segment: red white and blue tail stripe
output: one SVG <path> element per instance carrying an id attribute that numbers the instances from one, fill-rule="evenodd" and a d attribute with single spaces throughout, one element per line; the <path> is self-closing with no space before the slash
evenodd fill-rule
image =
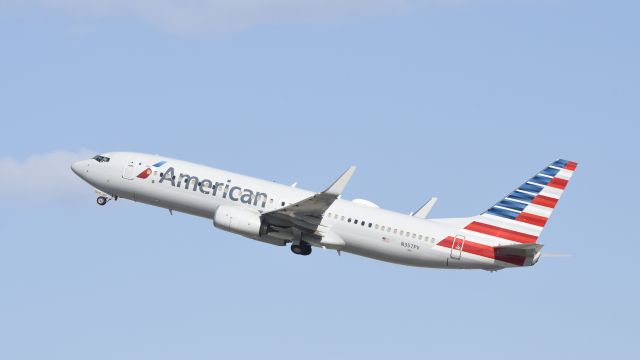
<path id="1" fill-rule="evenodd" d="M 542 231 L 564 191 L 577 166 L 576 162 L 564 160 L 557 160 L 527 181 L 481 215 L 469 218 L 465 225 L 459 230 L 457 236 L 448 236 L 439 242 L 438 245 L 451 250 L 453 255 L 454 250 L 484 258 L 491 259 L 501 266 L 522 266 L 535 264 L 540 254 L 541 245 L 536 243 Z"/>
<path id="2" fill-rule="evenodd" d="M 557 160 L 541 171 L 480 216 L 480 220 L 485 220 L 492 225 L 497 225 L 504 230 L 506 238 L 518 242 L 534 242 L 541 233 L 565 189 L 577 166 L 576 162 L 564 160 Z M 524 231 L 523 235 L 509 234 L 514 231 Z"/>

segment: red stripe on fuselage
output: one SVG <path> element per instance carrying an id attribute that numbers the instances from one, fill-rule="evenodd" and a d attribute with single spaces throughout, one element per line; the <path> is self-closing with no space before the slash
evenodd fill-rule
<path id="1" fill-rule="evenodd" d="M 534 225 L 542 227 L 545 225 L 548 220 L 547 218 L 540 216 L 528 213 L 522 212 L 517 216 L 515 220 Z"/>
<path id="2" fill-rule="evenodd" d="M 538 195 L 533 199 L 532 203 L 537 205 L 544 206 L 549 208 L 553 208 L 557 205 L 558 199 L 542 195 Z"/>
<path id="3" fill-rule="evenodd" d="M 549 186 L 562 190 L 565 189 L 568 183 L 568 180 L 562 179 L 555 177 L 546 185 Z"/>
<path id="4" fill-rule="evenodd" d="M 467 240 L 463 243 L 462 252 L 470 253 L 476 255 L 501 261 L 520 266 L 524 265 L 526 257 L 522 256 L 498 254 L 496 253 L 496 249 L 490 246 L 472 242 Z M 451 249 L 454 241 L 454 237 L 449 236 L 438 243 L 437 245 Z"/>
<path id="5" fill-rule="evenodd" d="M 537 236 L 527 234 L 512 230 L 506 229 L 499 227 L 474 221 L 470 224 L 465 227 L 465 229 L 476 232 L 505 239 L 521 243 L 535 243 L 537 239 Z"/>

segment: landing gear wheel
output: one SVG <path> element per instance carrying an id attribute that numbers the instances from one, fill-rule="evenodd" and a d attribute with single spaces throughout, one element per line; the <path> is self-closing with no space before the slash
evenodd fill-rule
<path id="1" fill-rule="evenodd" d="M 97 201 L 96 199 L 98 205 L 103 206 L 108 202 L 106 201 L 108 201 L 106 197 L 102 196 L 101 196 L 97 198 Z"/>
<path id="2" fill-rule="evenodd" d="M 300 245 L 296 245 L 295 244 L 291 245 L 291 251 L 295 254 L 300 255 L 302 253 L 302 249 L 301 249 Z"/>
<path id="3" fill-rule="evenodd" d="M 291 245 L 291 251 L 295 254 L 305 256 L 309 255 L 312 251 L 312 246 L 305 242 L 301 242 L 300 244 L 295 244 Z"/>

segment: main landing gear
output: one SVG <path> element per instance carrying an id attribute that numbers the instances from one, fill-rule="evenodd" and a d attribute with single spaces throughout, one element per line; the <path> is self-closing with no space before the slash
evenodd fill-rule
<path id="1" fill-rule="evenodd" d="M 305 256 L 311 254 L 312 250 L 311 245 L 306 242 L 302 241 L 298 244 L 295 244 L 295 243 L 291 245 L 291 251 L 295 254 Z"/>

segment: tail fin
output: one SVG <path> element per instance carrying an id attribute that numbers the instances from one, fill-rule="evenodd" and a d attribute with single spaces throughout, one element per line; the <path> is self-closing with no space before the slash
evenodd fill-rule
<path id="1" fill-rule="evenodd" d="M 470 229 L 468 230 L 484 232 L 489 231 L 502 233 L 500 234 L 487 234 L 509 239 L 515 236 L 519 239 L 510 239 L 522 243 L 535 243 L 540 235 L 558 201 L 562 195 L 577 166 L 576 162 L 564 160 L 557 160 L 530 179 L 484 213 L 479 217 L 487 224 L 476 224 L 484 229 Z"/>

